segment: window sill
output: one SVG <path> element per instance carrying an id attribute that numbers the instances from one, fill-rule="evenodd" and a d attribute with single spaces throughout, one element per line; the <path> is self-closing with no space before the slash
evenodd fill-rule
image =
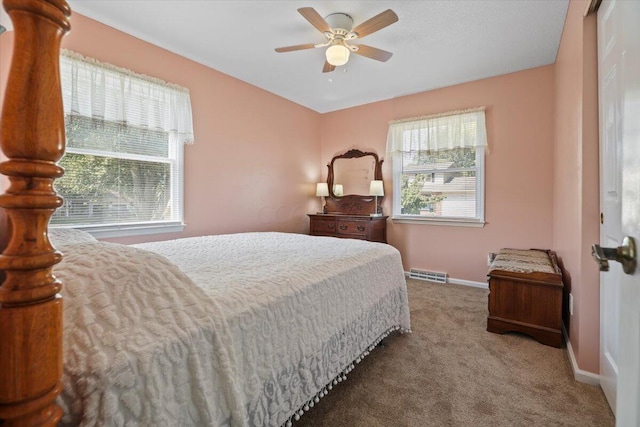
<path id="1" fill-rule="evenodd" d="M 469 227 L 482 228 L 485 226 L 486 222 L 482 220 L 470 220 L 435 218 L 425 218 L 417 216 L 395 216 L 391 218 L 394 223 L 400 223 L 429 225 L 446 226 Z"/>
<path id="2" fill-rule="evenodd" d="M 60 227 L 61 228 L 73 228 L 85 231 L 89 233 L 98 239 L 105 238 L 128 237 L 133 236 L 181 232 L 185 225 L 181 222 L 167 222 L 165 223 L 149 223 L 119 224 L 82 226 Z"/>

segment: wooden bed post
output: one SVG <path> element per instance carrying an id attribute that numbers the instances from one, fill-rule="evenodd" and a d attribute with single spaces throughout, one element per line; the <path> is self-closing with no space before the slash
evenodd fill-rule
<path id="1" fill-rule="evenodd" d="M 62 298 L 57 294 L 62 285 L 52 274 L 52 267 L 63 258 L 50 244 L 47 234 L 49 219 L 62 202 L 53 189 L 53 180 L 63 175 L 63 171 L 56 163 L 64 153 L 64 122 L 59 70 L 59 54 L 61 39 L 69 29 L 70 8 L 64 0 L 3 0 L 4 7 L 12 20 L 15 31 L 15 44 L 0 124 L 0 145 L 8 160 L 0 165 L 0 172 L 10 178 L 10 187 L 0 197 L 0 205 L 9 221 L 9 226 L 0 220 L 0 242 L 8 240 L 0 258 L 0 270 L 4 275 L 0 293 L 0 417 L 2 426 L 56 425 L 63 413 L 54 401 L 61 390 L 62 362 Z"/>

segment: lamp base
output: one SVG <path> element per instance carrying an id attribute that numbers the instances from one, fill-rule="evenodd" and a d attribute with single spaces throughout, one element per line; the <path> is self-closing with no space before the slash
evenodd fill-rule
<path id="1" fill-rule="evenodd" d="M 373 213 L 368 216 L 373 217 L 380 217 L 384 215 L 380 213 L 379 213 Z"/>

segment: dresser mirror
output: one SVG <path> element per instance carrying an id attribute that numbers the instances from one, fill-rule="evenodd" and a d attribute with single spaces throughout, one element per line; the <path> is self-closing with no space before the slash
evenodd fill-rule
<path id="1" fill-rule="evenodd" d="M 356 158 L 339 158 L 334 161 L 333 168 L 333 184 L 332 188 L 335 196 L 350 195 L 368 195 L 370 183 L 374 178 L 376 162 L 373 156 L 364 156 Z"/>
<path id="2" fill-rule="evenodd" d="M 329 189 L 329 195 L 326 199 L 326 213 L 368 215 L 382 212 L 380 207 L 377 213 L 374 197 L 369 195 L 369 188 L 372 180 L 382 180 L 381 166 L 383 162 L 375 152 L 364 152 L 356 149 L 352 149 L 343 154 L 335 156 L 328 165 L 328 174 L 327 181 Z M 378 196 L 378 207 L 383 198 Z"/>

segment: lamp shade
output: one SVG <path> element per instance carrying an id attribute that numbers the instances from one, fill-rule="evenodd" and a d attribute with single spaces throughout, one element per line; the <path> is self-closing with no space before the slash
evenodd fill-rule
<path id="1" fill-rule="evenodd" d="M 381 180 L 372 180 L 370 184 L 370 193 L 368 193 L 372 196 L 384 196 L 383 181 Z"/>
<path id="2" fill-rule="evenodd" d="M 328 197 L 329 195 L 328 184 L 326 183 L 317 183 L 316 192 L 316 196 L 319 197 Z"/>
<path id="3" fill-rule="evenodd" d="M 347 63 L 349 59 L 350 54 L 350 50 L 342 44 L 335 44 L 328 47 L 325 54 L 328 63 L 334 66 L 341 66 Z"/>
<path id="4" fill-rule="evenodd" d="M 341 184 L 335 184 L 333 187 L 333 192 L 335 196 L 343 196 L 343 185 Z"/>

